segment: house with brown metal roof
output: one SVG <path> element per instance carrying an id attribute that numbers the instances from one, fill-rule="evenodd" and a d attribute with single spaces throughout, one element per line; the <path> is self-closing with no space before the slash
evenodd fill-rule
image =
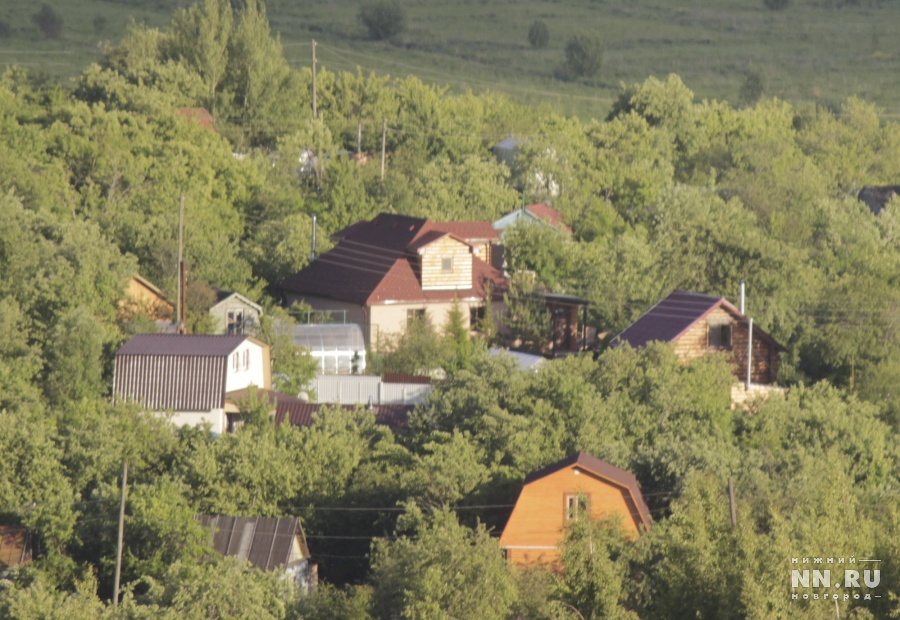
<path id="1" fill-rule="evenodd" d="M 435 222 L 421 218 L 382 213 L 370 221 L 360 221 L 334 234 L 335 247 L 283 282 L 280 287 L 288 303 L 305 302 L 318 311 L 338 316 L 344 321 L 361 325 L 369 347 L 377 346 L 380 338 L 402 333 L 409 322 L 425 315 L 440 329 L 456 301 L 471 325 L 488 304 L 496 304 L 499 311 L 507 281 L 502 273 L 490 265 L 491 249 L 500 237 L 488 221 L 452 222 Z"/>
<path id="2" fill-rule="evenodd" d="M 179 426 L 209 424 L 212 432 L 219 434 L 227 431 L 226 394 L 254 385 L 267 390 L 271 388 L 271 367 L 269 345 L 251 337 L 242 335 L 207 335 L 139 334 L 134 336 L 117 351 L 114 364 L 113 395 L 119 402 L 135 402 L 152 411 L 160 413 L 171 413 L 173 423 Z"/>
<path id="3" fill-rule="evenodd" d="M 212 532 L 212 548 L 223 556 L 239 558 L 264 571 L 279 571 L 296 585 L 301 593 L 311 593 L 317 586 L 317 566 L 311 562 L 311 557 L 300 519 L 295 517 L 253 517 L 198 515 L 197 520 Z"/>
<path id="4" fill-rule="evenodd" d="M 786 349 L 757 325 L 753 324 L 752 349 L 749 345 L 750 319 L 724 298 L 683 291 L 674 291 L 650 309 L 614 339 L 611 345 L 618 346 L 626 344 L 638 349 L 653 341 L 672 343 L 680 360 L 687 361 L 712 353 L 727 353 L 733 361 L 735 377 L 744 381 L 747 376 L 748 360 L 750 360 L 751 384 L 766 385 L 775 383 L 778 370 L 778 355 Z"/>
<path id="5" fill-rule="evenodd" d="M 620 516 L 624 531 L 634 537 L 651 527 L 650 513 L 645 503 L 636 478 L 630 473 L 585 453 L 580 453 L 548 466 L 526 477 L 522 489 L 500 538 L 500 544 L 508 561 L 519 566 L 540 565 L 553 566 L 559 562 L 559 546 L 563 538 L 566 524 L 579 516 L 588 515 L 592 520 Z"/>

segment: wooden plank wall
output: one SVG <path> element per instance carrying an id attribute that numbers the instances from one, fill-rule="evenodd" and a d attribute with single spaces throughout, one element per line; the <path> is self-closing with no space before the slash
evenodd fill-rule
<path id="1" fill-rule="evenodd" d="M 472 285 L 472 261 L 471 246 L 447 236 L 439 239 L 421 249 L 421 253 L 419 257 L 422 288 L 426 290 L 431 289 L 470 289 Z M 443 258 L 451 258 L 453 268 L 451 272 L 444 272 L 442 268 Z"/>

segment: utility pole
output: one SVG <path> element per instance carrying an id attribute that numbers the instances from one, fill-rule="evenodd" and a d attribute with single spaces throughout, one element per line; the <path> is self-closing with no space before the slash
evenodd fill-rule
<path id="1" fill-rule="evenodd" d="M 316 53 L 316 41 L 312 39 L 312 111 L 313 119 L 317 119 L 317 76 Z"/>
<path id="2" fill-rule="evenodd" d="M 382 139 L 381 160 L 381 180 L 384 180 L 385 170 L 386 144 L 386 119 L 383 117 Z"/>
<path id="3" fill-rule="evenodd" d="M 752 366 L 753 344 L 753 319 L 752 316 L 749 320 L 748 331 L 748 354 L 746 377 L 746 383 L 747 391 L 749 391 L 751 387 L 752 375 Z"/>
<path id="4" fill-rule="evenodd" d="M 118 538 L 116 564 L 114 582 L 113 603 L 113 607 L 116 608 L 118 604 L 120 584 L 122 555 L 123 549 L 124 520 L 125 514 L 126 497 L 127 489 L 128 463 L 126 459 L 123 465 L 123 473 L 121 487 L 121 493 L 120 510 L 118 526 Z"/>
<path id="5" fill-rule="evenodd" d="M 184 221 L 184 194 L 182 193 L 180 197 L 179 210 L 178 241 L 178 283 L 177 288 L 176 317 L 176 332 L 180 334 L 185 333 L 186 323 L 184 319 L 186 315 L 185 310 L 186 303 L 185 288 L 185 275 L 183 253 Z"/>
<path id="6" fill-rule="evenodd" d="M 732 478 L 729 478 L 728 483 L 730 514 L 732 528 L 736 527 L 737 520 L 736 515 L 736 508 L 734 492 L 734 487 Z"/>

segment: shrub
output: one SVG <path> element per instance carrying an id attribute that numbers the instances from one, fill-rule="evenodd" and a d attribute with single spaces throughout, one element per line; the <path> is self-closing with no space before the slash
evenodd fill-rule
<path id="1" fill-rule="evenodd" d="M 542 49 L 546 47 L 549 41 L 549 29 L 546 23 L 540 20 L 535 20 L 531 25 L 528 32 L 528 41 L 533 48 Z"/>
<path id="2" fill-rule="evenodd" d="M 565 67 L 568 74 L 572 77 L 592 77 L 599 73 L 602 63 L 602 43 L 597 37 L 589 35 L 574 35 L 567 43 L 565 47 Z"/>
<path id="3" fill-rule="evenodd" d="M 8 22 L 4 21 L 5 20 L 0 20 L 0 38 L 6 38 L 10 37 L 12 33 L 12 29 Z"/>
<path id="4" fill-rule="evenodd" d="M 785 10 L 788 6 L 791 0 L 762 0 L 765 7 L 771 10 L 777 10 L 775 11 Z"/>
<path id="5" fill-rule="evenodd" d="M 41 31 L 45 39 L 56 39 L 60 38 L 63 28 L 63 17 L 58 13 L 49 5 L 44 3 L 36 13 L 32 15 L 31 20 Z"/>
<path id="6" fill-rule="evenodd" d="M 95 33 L 100 34 L 105 31 L 107 24 L 107 18 L 101 15 L 98 15 L 93 19 L 92 24 Z"/>
<path id="7" fill-rule="evenodd" d="M 761 70 L 751 67 L 746 71 L 743 82 L 740 87 L 739 96 L 740 100 L 747 105 L 754 105 L 763 97 L 766 87 L 766 83 L 765 76 Z"/>
<path id="8" fill-rule="evenodd" d="M 406 12 L 398 3 L 385 1 L 369 2 L 361 6 L 358 15 L 360 21 L 367 30 L 370 37 L 376 40 L 383 40 L 390 39 L 398 35 L 405 29 L 406 21 Z"/>

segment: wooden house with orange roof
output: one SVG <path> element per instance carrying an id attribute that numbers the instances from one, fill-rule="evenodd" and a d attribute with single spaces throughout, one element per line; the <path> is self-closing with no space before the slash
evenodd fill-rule
<path id="1" fill-rule="evenodd" d="M 560 560 L 559 548 L 567 522 L 587 512 L 593 520 L 620 515 L 624 531 L 635 537 L 651 527 L 650 513 L 645 503 L 636 478 L 630 473 L 585 453 L 579 453 L 528 475 L 500 539 L 500 545 L 509 561 L 518 566 L 539 565 L 553 566 Z"/>

